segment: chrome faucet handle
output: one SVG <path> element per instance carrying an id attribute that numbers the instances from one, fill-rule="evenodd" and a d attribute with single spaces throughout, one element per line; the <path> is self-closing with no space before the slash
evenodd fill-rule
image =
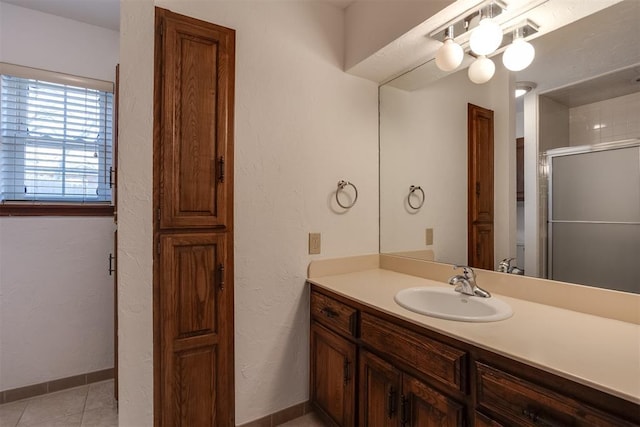
<path id="1" fill-rule="evenodd" d="M 455 265 L 453 266 L 454 270 L 460 268 L 463 270 L 463 274 L 466 279 L 475 282 L 476 275 L 472 267 L 464 265 Z"/>
<path id="2" fill-rule="evenodd" d="M 486 298 L 491 298 L 491 293 L 477 286 L 475 279 L 476 279 L 476 275 L 471 266 L 454 265 L 454 269 L 462 268 L 463 272 L 463 276 L 455 276 L 450 279 L 449 284 L 456 284 L 461 283 L 462 286 L 458 285 L 455 290 L 464 294 Z"/>

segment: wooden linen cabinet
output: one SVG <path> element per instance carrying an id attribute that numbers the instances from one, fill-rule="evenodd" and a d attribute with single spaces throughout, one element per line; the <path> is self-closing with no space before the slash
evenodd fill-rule
<path id="1" fill-rule="evenodd" d="M 183 426 L 234 426 L 233 303 L 233 130 L 235 31 L 168 11 L 156 7 L 154 94 L 154 195 L 154 417 L 156 426 L 172 427 Z"/>

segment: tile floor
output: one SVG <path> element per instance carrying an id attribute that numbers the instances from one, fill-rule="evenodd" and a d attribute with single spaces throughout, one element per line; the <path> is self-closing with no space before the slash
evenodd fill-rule
<path id="1" fill-rule="evenodd" d="M 118 427 L 118 414 L 113 396 L 113 379 L 31 398 L 0 405 L 0 427 Z M 304 416 L 280 425 L 284 427 L 325 427 L 325 423 L 315 414 L 311 413 Z"/>
<path id="2" fill-rule="evenodd" d="M 0 405 L 0 426 L 5 427 L 118 427 L 118 422 L 116 406 L 113 396 L 114 380 L 109 380 L 69 389 L 32 398 Z"/>
<path id="3" fill-rule="evenodd" d="M 317 416 L 313 413 L 309 413 L 301 417 L 280 425 L 280 427 L 326 427 L 327 425 Z"/>
<path id="4" fill-rule="evenodd" d="M 113 395 L 114 380 L 109 380 L 45 395 L 0 405 L 0 427 L 118 427 L 118 421 L 116 405 Z M 284 427 L 326 427 L 325 423 L 312 412 L 304 416 L 280 425 Z"/>

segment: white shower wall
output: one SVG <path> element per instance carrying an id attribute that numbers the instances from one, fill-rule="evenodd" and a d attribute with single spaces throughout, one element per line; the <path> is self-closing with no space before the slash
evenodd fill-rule
<path id="1" fill-rule="evenodd" d="M 569 146 L 586 145 L 616 141 L 634 138 L 640 138 L 640 92 L 580 106 L 569 109 Z"/>

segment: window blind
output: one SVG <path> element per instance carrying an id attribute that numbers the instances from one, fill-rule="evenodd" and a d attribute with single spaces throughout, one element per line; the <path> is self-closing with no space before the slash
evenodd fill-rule
<path id="1" fill-rule="evenodd" d="M 112 163 L 113 93 L 89 88 L 3 74 L 0 78 L 0 201 L 107 202 L 111 201 L 110 178 L 109 173 Z"/>

